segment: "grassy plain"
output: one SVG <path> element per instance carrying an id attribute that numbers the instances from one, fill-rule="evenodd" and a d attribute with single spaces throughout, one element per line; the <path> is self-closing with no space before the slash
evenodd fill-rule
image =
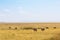
<path id="1" fill-rule="evenodd" d="M 9 29 L 10 26 L 12 29 L 15 29 L 16 26 L 19 30 L 20 29 L 26 27 L 38 28 L 43 27 L 47 27 L 51 28 L 55 27 L 60 28 L 60 23 L 0 23 L 0 29 Z"/>
<path id="2" fill-rule="evenodd" d="M 32 30 L 0 30 L 0 40 L 55 40 L 56 39 L 56 40 L 60 40 L 59 38 L 60 38 L 60 29 L 48 29 L 44 31 L 38 30 L 37 32 Z M 58 39 L 56 39 L 58 37 Z M 57 36 L 56 36 L 57 35 Z M 55 37 L 56 37 L 56 38 Z"/>
<path id="3" fill-rule="evenodd" d="M 51 25 L 50 23 L 49 25 L 48 24 L 43 25 L 43 26 L 48 25 L 49 29 L 45 29 L 44 31 L 41 31 L 41 29 L 38 29 L 37 31 L 34 31 L 34 30 L 21 30 L 21 29 L 13 30 L 11 29 L 11 30 L 8 29 L 9 26 L 11 26 L 13 29 L 14 27 L 18 27 L 19 28 L 20 26 L 19 27 L 14 25 L 14 27 L 12 26 L 12 24 L 8 25 L 8 24 L 2 25 L 0 24 L 1 27 L 0 27 L 0 40 L 60 40 L 60 28 L 59 28 L 59 24 L 55 24 L 57 28 L 55 29 L 53 27 L 55 27 L 54 24 Z M 6 28 L 4 30 L 1 30 L 1 28 Z M 31 28 L 31 24 L 29 24 Z M 50 28 L 49 25 L 51 26 Z M 35 25 L 34 26 L 36 27 Z M 38 27 L 38 24 L 37 27 Z M 21 25 L 21 24 L 20 24 Z M 40 26 L 40 25 L 39 26 Z M 53 26 L 52 26 L 53 25 Z M 5 27 L 4 26 L 5 26 Z M 42 27 L 42 26 L 41 26 Z"/>

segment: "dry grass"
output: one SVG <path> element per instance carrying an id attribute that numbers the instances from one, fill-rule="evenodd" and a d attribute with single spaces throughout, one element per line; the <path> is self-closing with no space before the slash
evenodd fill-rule
<path id="1" fill-rule="evenodd" d="M 39 30 L 36 32 L 32 30 L 0 30 L 0 40 L 55 40 L 56 38 L 56 37 L 60 38 L 58 37 L 60 36 L 56 36 L 60 33 L 60 29 L 48 29 L 44 31 Z M 57 38 L 57 40 L 58 40 L 58 39 Z"/>
<path id="2" fill-rule="evenodd" d="M 53 27 L 60 27 L 60 23 L 0 23 L 0 28 L 4 29 L 2 28 L 7 29 L 9 28 L 7 27 L 12 27 L 13 30 L 15 26 L 16 27 L 18 28 L 18 29 L 26 27 L 33 27 L 31 28 L 36 27 L 34 28 L 46 27 L 52 28 Z"/>
<path id="3" fill-rule="evenodd" d="M 48 24 L 46 23 L 42 24 L 44 23 L 40 24 L 42 23 L 35 24 L 37 23 L 33 24 L 0 24 L 0 33 L 0 40 L 60 40 L 60 23 L 51 23 L 53 24 L 49 23 Z M 24 30 L 20 28 L 24 28 L 28 27 L 30 28 L 29 30 L 25 30 L 25 28 Z M 41 31 L 40 27 L 43 27 L 46 29 L 43 31 Z M 33 28 L 38 28 L 38 30 L 36 31 L 32 30 L 32 29 Z M 48 27 L 48 29 L 45 28 L 46 27 Z M 5 29 L 3 30 L 1 30 L 1 29 Z M 57 28 L 54 28 L 55 27 Z M 13 30 L 12 31 L 12 29 L 13 29 Z M 16 29 L 16 30 L 15 31 L 15 29 Z M 31 28 L 31 27 L 32 27 L 32 28 Z"/>

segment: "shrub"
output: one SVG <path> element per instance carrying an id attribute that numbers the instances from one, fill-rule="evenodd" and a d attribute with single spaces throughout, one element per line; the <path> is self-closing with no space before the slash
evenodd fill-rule
<path id="1" fill-rule="evenodd" d="M 42 28 L 37 28 L 40 29 Z"/>

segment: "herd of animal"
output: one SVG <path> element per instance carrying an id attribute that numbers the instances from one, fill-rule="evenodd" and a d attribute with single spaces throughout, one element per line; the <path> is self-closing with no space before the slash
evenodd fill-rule
<path id="1" fill-rule="evenodd" d="M 41 29 L 41 31 L 44 31 L 45 29 L 49 29 L 49 27 L 47 27 L 35 28 L 29 27 L 31 28 L 27 27 L 26 28 L 22 28 L 20 29 L 27 30 L 32 30 L 37 31 L 37 29 Z M 17 30 L 19 28 L 16 27 L 13 29 Z M 12 27 L 9 27 L 9 29 L 12 29 Z M 53 29 L 56 29 L 56 27 L 53 27 Z"/>

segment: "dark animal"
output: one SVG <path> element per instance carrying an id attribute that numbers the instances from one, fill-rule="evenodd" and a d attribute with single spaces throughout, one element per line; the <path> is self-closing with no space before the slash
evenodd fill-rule
<path id="1" fill-rule="evenodd" d="M 41 31 L 44 31 L 45 29 L 46 28 L 41 28 Z"/>
<path id="2" fill-rule="evenodd" d="M 35 28 L 32 29 L 35 31 L 37 31 L 37 29 Z"/>
<path id="3" fill-rule="evenodd" d="M 17 29 L 17 27 L 14 28 Z"/>
<path id="4" fill-rule="evenodd" d="M 8 28 L 11 29 L 11 27 Z"/>
<path id="5" fill-rule="evenodd" d="M 56 29 L 56 27 L 52 27 L 55 29 Z"/>
<path id="6" fill-rule="evenodd" d="M 49 29 L 49 27 L 46 27 L 46 29 Z"/>

